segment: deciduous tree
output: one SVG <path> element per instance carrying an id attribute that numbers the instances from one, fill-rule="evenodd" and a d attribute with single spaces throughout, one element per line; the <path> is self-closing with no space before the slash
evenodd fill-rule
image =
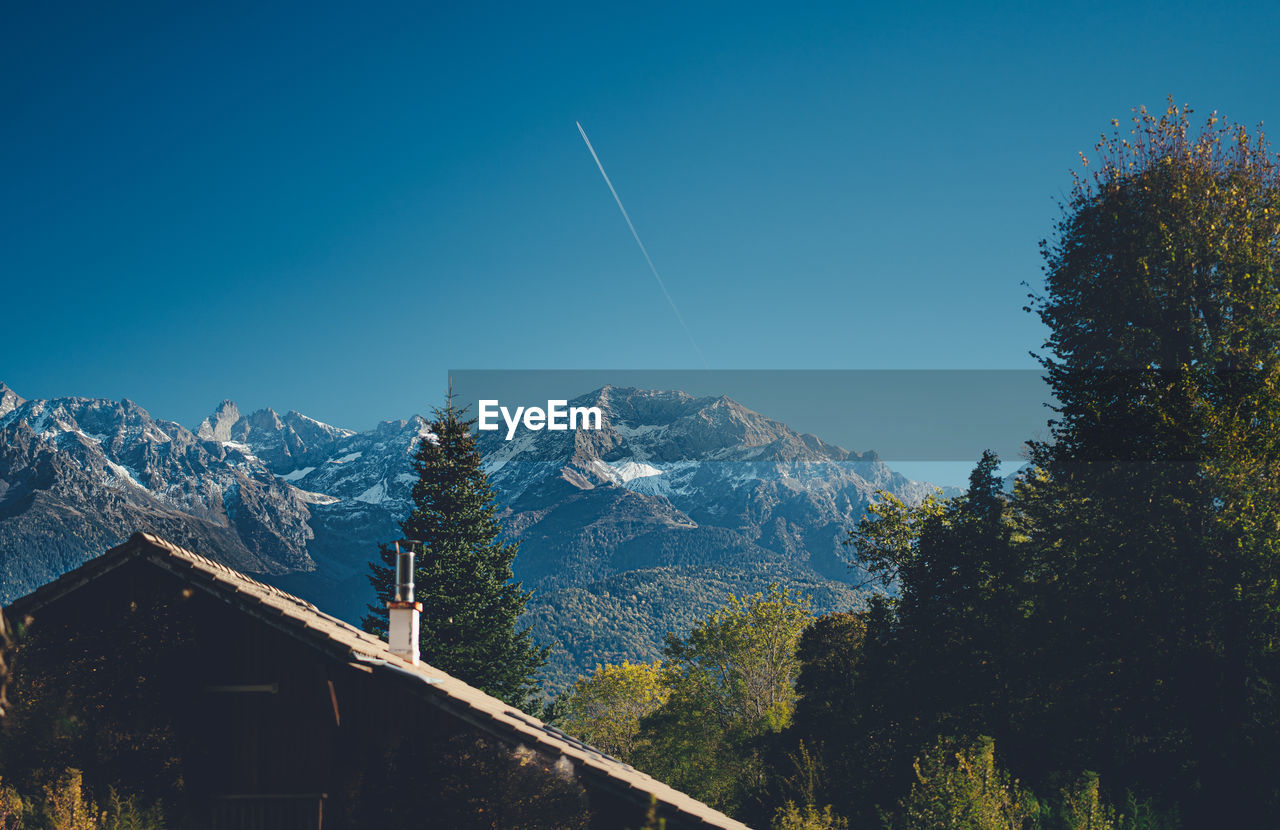
<path id="1" fill-rule="evenodd" d="M 1280 798 L 1273 771 L 1280 763 L 1280 711 L 1274 691 L 1280 678 L 1280 370 L 1280 169 L 1262 134 L 1209 117 L 1198 134 L 1189 125 L 1188 111 L 1171 106 L 1159 117 L 1140 109 L 1129 132 L 1104 136 L 1089 164 L 1094 175 L 1078 177 L 1055 237 L 1045 244 L 1046 288 L 1030 305 L 1051 331 L 1042 363 L 1059 406 L 1049 441 L 1034 445 L 1034 461 L 1048 473 L 1023 501 L 1035 517 L 1035 547 L 1044 570 L 1038 606 L 1054 659 L 1045 663 L 1044 759 L 1060 768 L 1096 767 L 1108 781 L 1187 803 L 1193 825 L 1221 817 L 1221 805 L 1233 804 L 1238 819 L 1275 814 Z"/>
<path id="2" fill-rule="evenodd" d="M 934 830 L 941 827 L 951 830 L 1022 830 L 1024 823 L 1036 815 L 1035 799 L 996 763 L 994 743 L 990 737 L 981 737 L 972 742 L 940 740 L 913 763 L 916 780 L 908 794 L 886 823 L 893 830 Z"/>
<path id="3" fill-rule="evenodd" d="M 772 585 L 767 594 L 757 594 L 741 599 L 731 595 L 726 606 L 699 623 L 684 638 L 669 634 L 665 650 L 664 681 L 671 691 L 667 702 L 642 722 L 642 743 L 636 764 L 663 780 L 719 808 L 745 815 L 758 808 L 767 777 L 760 740 L 789 725 L 795 706 L 795 678 L 799 667 L 796 650 L 800 635 L 812 619 L 808 598 Z"/>
<path id="4" fill-rule="evenodd" d="M 669 688 L 665 685 L 661 663 L 625 663 L 598 666 L 591 677 L 579 679 L 561 698 L 557 710 L 562 728 L 567 732 L 623 760 L 633 759 L 639 738 L 641 720 L 656 711 L 669 698 Z"/>

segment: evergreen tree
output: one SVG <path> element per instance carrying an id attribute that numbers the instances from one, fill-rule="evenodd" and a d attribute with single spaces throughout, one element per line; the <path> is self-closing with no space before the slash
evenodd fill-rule
<path id="1" fill-rule="evenodd" d="M 802 644 L 801 688 L 805 696 L 797 710 L 796 737 L 816 745 L 825 740 L 824 760 L 833 777 L 832 797 L 838 811 L 865 822 L 875 814 L 873 805 L 903 794 L 910 785 L 911 759 L 939 736 L 993 734 L 1003 743 L 1016 723 L 1028 630 L 1023 607 L 1029 574 L 1013 542 L 1017 521 L 998 475 L 999 458 L 988 450 L 973 469 L 966 494 L 950 498 L 931 497 L 912 507 L 883 491 L 849 539 L 858 563 L 892 595 L 876 599 L 841 636 L 811 637 Z M 844 677 L 829 666 L 837 661 L 845 665 Z"/>
<path id="2" fill-rule="evenodd" d="M 415 599 L 422 603 L 421 656 L 426 662 L 510 704 L 527 708 L 537 688 L 534 677 L 545 661 L 549 648 L 534 646 L 529 629 L 517 626 L 531 592 L 513 580 L 512 565 L 519 543 L 501 541 L 501 528 L 495 517 L 494 494 L 483 471 L 472 428 L 475 420 L 463 420 L 450 395 L 443 410 L 435 410 L 430 435 L 420 440 L 413 462 L 419 478 L 412 491 L 413 511 L 399 526 L 415 552 Z M 384 605 L 371 607 L 363 623 L 365 630 L 384 637 L 388 628 L 385 602 L 395 598 L 395 552 L 390 545 L 380 545 L 380 561 L 370 563 L 370 581 Z"/>

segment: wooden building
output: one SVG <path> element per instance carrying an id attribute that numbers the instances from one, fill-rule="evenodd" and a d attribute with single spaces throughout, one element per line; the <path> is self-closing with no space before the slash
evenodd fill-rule
<path id="1" fill-rule="evenodd" d="M 7 613 L 23 632 L 11 694 L 15 711 L 5 728 L 35 734 L 39 712 L 22 713 L 24 649 L 43 670 L 44 698 L 54 689 L 112 722 L 92 744 L 114 772 L 140 780 L 152 776 L 180 794 L 186 821 L 207 828 L 336 828 L 576 826 L 640 829 L 656 815 L 670 828 L 743 828 L 742 824 L 439 670 L 391 651 L 387 643 L 320 611 L 309 603 L 151 535 L 136 534 L 127 542 L 12 604 Z"/>

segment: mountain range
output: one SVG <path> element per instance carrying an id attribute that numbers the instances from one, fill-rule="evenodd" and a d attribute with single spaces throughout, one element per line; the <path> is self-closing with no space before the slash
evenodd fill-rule
<path id="1" fill-rule="evenodd" d="M 657 658 L 666 630 L 682 631 L 733 593 L 755 592 L 775 581 L 809 593 L 818 611 L 852 607 L 862 575 L 848 567 L 842 542 L 880 489 L 914 502 L 933 489 L 898 475 L 872 453 L 857 454 L 802 434 L 728 398 L 605 386 L 570 403 L 602 409 L 600 430 L 521 432 L 508 441 L 503 431 L 477 433 L 506 534 L 521 541 L 516 576 L 535 591 L 526 618 L 539 641 L 556 643 L 544 684 L 555 692 L 599 662 Z M 373 598 L 365 576 L 377 544 L 399 537 L 397 523 L 410 509 L 413 451 L 430 429 L 424 417 L 385 421 L 365 433 L 338 428 L 297 413 L 265 409 L 245 414 L 227 400 L 194 429 L 157 418 L 133 402 L 82 398 L 25 400 L 0 383 L 0 602 L 22 595 L 144 528 L 307 598 L 334 615 L 357 622 Z"/>

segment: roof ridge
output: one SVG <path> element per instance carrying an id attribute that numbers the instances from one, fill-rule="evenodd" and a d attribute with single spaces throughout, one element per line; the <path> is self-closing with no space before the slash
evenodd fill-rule
<path id="1" fill-rule="evenodd" d="M 224 572 L 237 579 L 249 582 L 267 591 L 292 600 L 319 613 L 325 613 L 312 603 L 269 584 L 261 582 L 244 573 L 222 563 L 197 553 L 152 533 L 139 531 L 130 538 L 131 542 L 140 537 L 153 545 L 167 549 L 171 553 L 198 562 L 208 568 Z"/>
<path id="2" fill-rule="evenodd" d="M 384 647 L 390 655 L 389 647 L 384 640 L 322 610 L 312 603 L 272 585 L 257 580 L 242 572 L 176 544 L 153 533 L 137 532 L 129 541 L 145 541 L 154 547 L 158 547 L 193 566 L 199 566 L 206 570 L 222 576 L 226 581 L 244 583 L 278 599 L 294 604 L 307 613 L 321 617 L 324 621 L 342 628 L 361 639 Z"/>

